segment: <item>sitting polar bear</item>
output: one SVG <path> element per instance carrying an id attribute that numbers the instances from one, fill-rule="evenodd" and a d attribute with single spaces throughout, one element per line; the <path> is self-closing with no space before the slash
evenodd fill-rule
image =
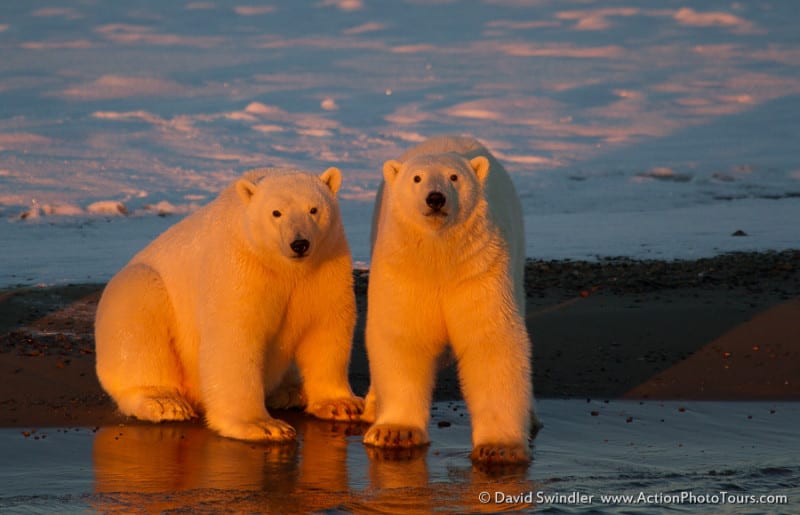
<path id="1" fill-rule="evenodd" d="M 222 435 L 238 439 L 282 441 L 294 439 L 295 431 L 289 424 L 271 417 L 265 406 L 265 394 L 274 391 L 285 375 L 302 374 L 302 393 L 277 392 L 283 406 L 303 403 L 309 413 L 324 419 L 357 419 L 363 409 L 363 401 L 352 394 L 347 374 L 356 315 L 351 258 L 335 196 L 341 183 L 341 171 L 332 167 L 318 177 L 295 171 L 264 169 L 250 171 L 222 192 L 220 197 L 164 232 L 131 260 L 108 284 L 99 303 L 96 319 L 97 374 L 102 385 L 124 414 L 148 421 L 185 420 L 204 412 L 207 424 Z"/>
<path id="2" fill-rule="evenodd" d="M 366 445 L 381 447 L 410 447 L 429 443 L 427 429 L 437 358 L 449 342 L 457 361 L 463 395 L 472 418 L 473 460 L 480 463 L 524 463 L 529 461 L 528 444 L 531 422 L 539 426 L 533 413 L 529 339 L 525 325 L 524 258 L 523 220 L 520 203 L 508 174 L 483 145 L 471 138 L 445 136 L 428 140 L 405 153 L 399 162 L 391 160 L 383 165 L 384 182 L 379 190 L 373 220 L 373 243 L 366 336 L 372 383 L 364 418 L 375 422 L 363 438 Z"/>

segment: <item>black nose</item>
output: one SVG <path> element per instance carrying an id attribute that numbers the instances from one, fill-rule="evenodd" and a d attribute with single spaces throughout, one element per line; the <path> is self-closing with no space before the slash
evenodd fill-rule
<path id="1" fill-rule="evenodd" d="M 434 191 L 430 192 L 426 198 L 426 202 L 428 206 L 434 210 L 438 211 L 444 206 L 446 202 L 446 197 L 440 192 Z"/>
<path id="2" fill-rule="evenodd" d="M 291 249 L 299 256 L 301 256 L 307 252 L 310 247 L 310 242 L 305 239 L 295 239 L 290 245 Z"/>

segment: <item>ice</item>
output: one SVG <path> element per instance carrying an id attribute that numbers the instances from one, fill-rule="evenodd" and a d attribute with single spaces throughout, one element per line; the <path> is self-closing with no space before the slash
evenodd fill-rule
<path id="1" fill-rule="evenodd" d="M 428 136 L 444 133 L 471 134 L 484 140 L 509 170 L 523 200 L 530 258 L 608 256 L 687 258 L 738 249 L 761 250 L 799 247 L 800 197 L 800 125 L 800 44 L 795 36 L 800 14 L 792 0 L 757 3 L 691 0 L 677 5 L 656 5 L 645 0 L 565 3 L 502 0 L 380 3 L 345 0 L 251 4 L 142 2 L 134 9 L 119 3 L 97 7 L 54 0 L 34 6 L 10 2 L 0 5 L 0 218 L 0 245 L 14 250 L 0 262 L 1 285 L 108 277 L 148 238 L 210 200 L 239 174 L 254 167 L 285 166 L 319 173 L 333 164 L 343 170 L 342 209 L 355 260 L 369 264 L 369 218 L 382 164 Z M 97 260 L 100 247 L 117 256 Z M 749 236 L 730 237 L 739 228 Z M 114 230 L 95 231 L 103 223 Z"/>

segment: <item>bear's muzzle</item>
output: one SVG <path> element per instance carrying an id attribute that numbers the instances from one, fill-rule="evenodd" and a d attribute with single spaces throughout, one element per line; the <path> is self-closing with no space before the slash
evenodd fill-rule
<path id="1" fill-rule="evenodd" d="M 435 211 L 439 211 L 443 208 L 446 203 L 446 198 L 444 194 L 440 192 L 436 191 L 431 191 L 426 198 L 426 203 L 431 209 Z"/>
<path id="2" fill-rule="evenodd" d="M 303 257 L 310 248 L 310 242 L 306 239 L 296 239 L 290 243 L 290 247 L 297 257 Z"/>

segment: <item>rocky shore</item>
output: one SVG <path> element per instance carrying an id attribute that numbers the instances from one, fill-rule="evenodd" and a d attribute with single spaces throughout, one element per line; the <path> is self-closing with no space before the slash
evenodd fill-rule
<path id="1" fill-rule="evenodd" d="M 534 384 L 537 397 L 700 399 L 800 399 L 800 251 L 726 254 L 706 259 L 675 261 L 646 261 L 618 258 L 591 261 L 528 261 L 526 269 L 527 323 L 533 344 Z M 81 284 L 60 286 L 13 288 L 0 293 L 0 426 L 79 424 L 94 426 L 121 420 L 109 398 L 101 390 L 94 373 L 93 317 L 103 284 Z M 360 313 L 351 362 L 351 383 L 356 393 L 365 394 L 369 380 L 363 337 L 369 271 L 354 270 L 355 286 Z M 436 399 L 451 399 L 460 397 L 455 364 L 445 357 L 437 384 Z"/>

